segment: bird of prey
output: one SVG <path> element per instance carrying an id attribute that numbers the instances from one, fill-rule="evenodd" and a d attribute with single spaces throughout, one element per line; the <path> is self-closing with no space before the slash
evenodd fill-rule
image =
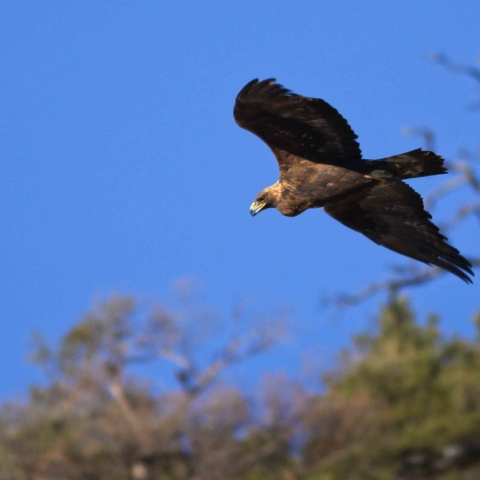
<path id="1" fill-rule="evenodd" d="M 259 193 L 250 207 L 250 214 L 255 215 L 266 208 L 275 208 L 285 216 L 296 216 L 308 209 L 321 207 L 332 217 L 378 244 L 431 266 L 437 265 L 471 284 L 472 266 L 454 247 L 446 243 L 447 239 L 431 221 L 431 215 L 425 211 L 421 196 L 402 180 L 446 173 L 442 158 L 434 153 L 420 149 L 377 160 L 364 160 L 355 133 L 338 111 L 323 100 L 294 94 L 271 78 L 260 82 L 256 79 L 248 83 L 238 94 L 234 108 L 234 117 L 239 126 L 255 134 L 269 146 L 275 155 L 280 171 L 279 180 Z"/>

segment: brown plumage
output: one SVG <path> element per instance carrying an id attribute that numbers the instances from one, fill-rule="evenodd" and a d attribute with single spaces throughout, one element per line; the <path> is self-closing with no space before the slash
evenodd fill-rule
<path id="1" fill-rule="evenodd" d="M 421 196 L 401 180 L 446 173 L 442 158 L 434 153 L 419 149 L 379 160 L 363 160 L 357 137 L 344 118 L 324 100 L 295 95 L 271 79 L 263 81 L 253 80 L 242 89 L 235 100 L 234 117 L 238 124 L 258 136 L 272 149 L 280 168 L 280 178 L 276 183 L 260 192 L 249 209 L 254 216 L 264 209 L 274 207 L 286 216 L 295 216 L 310 208 L 323 207 L 324 211 L 345 225 L 363 234 L 373 241 L 394 251 L 430 265 L 436 265 L 449 271 L 468 283 L 473 282 L 467 274 L 474 275 L 469 262 L 453 247 L 446 243 L 446 239 L 430 220 L 431 215 L 425 211 Z"/>

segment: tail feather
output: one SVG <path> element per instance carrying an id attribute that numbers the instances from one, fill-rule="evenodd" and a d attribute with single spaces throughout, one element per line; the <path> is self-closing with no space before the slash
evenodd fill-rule
<path id="1" fill-rule="evenodd" d="M 368 161 L 375 170 L 384 170 L 392 174 L 401 179 L 415 178 L 447 173 L 447 169 L 444 165 L 444 159 L 440 156 L 430 151 L 424 151 L 420 148 L 412 151 L 378 160 Z"/>

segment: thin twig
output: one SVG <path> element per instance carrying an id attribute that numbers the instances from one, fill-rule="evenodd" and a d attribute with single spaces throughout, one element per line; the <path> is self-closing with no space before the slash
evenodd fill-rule
<path id="1" fill-rule="evenodd" d="M 439 64 L 448 69 L 457 73 L 464 74 L 474 79 L 475 81 L 480 82 L 480 69 L 469 65 L 465 65 L 456 63 L 451 61 L 445 54 L 441 53 L 435 53 L 430 56 L 431 60 Z"/>
<path id="2" fill-rule="evenodd" d="M 433 131 L 427 128 L 423 127 L 403 127 L 401 130 L 402 134 L 407 137 L 420 136 L 423 140 L 425 150 L 434 151 L 435 149 L 435 135 Z"/>
<path id="3" fill-rule="evenodd" d="M 464 177 L 468 183 L 473 189 L 477 194 L 480 194 L 480 181 L 470 165 L 465 162 L 457 162 L 452 166 L 452 170 L 460 172 Z"/>
<path id="4" fill-rule="evenodd" d="M 462 176 L 457 176 L 446 181 L 435 188 L 426 196 L 424 203 L 427 210 L 432 209 L 436 203 L 449 193 L 459 188 L 467 183 L 467 180 Z"/>
<path id="5" fill-rule="evenodd" d="M 480 212 L 480 201 L 478 201 L 473 203 L 465 205 L 460 207 L 450 220 L 439 224 L 440 229 L 442 232 L 446 232 L 452 229 L 462 222 L 465 218 L 471 215 L 478 215 Z"/>
<path id="6" fill-rule="evenodd" d="M 399 279 L 391 280 L 382 280 L 371 284 L 354 294 L 340 295 L 328 298 L 323 303 L 328 306 L 332 306 L 339 310 L 341 310 L 358 304 L 381 292 L 387 292 L 390 296 L 394 297 L 398 295 L 399 291 L 405 288 L 422 285 L 449 272 L 439 267 L 429 267 L 412 274 Z M 480 267 L 480 257 L 478 258 L 470 258 L 469 260 L 473 267 Z"/>

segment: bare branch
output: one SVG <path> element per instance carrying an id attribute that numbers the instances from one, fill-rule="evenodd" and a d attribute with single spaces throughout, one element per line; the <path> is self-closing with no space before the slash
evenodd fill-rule
<path id="1" fill-rule="evenodd" d="M 152 443 L 152 439 L 149 433 L 150 431 L 147 425 L 144 424 L 129 403 L 123 387 L 120 381 L 116 380 L 111 380 L 109 383 L 109 390 L 113 398 L 115 399 L 121 410 L 125 419 L 130 427 L 138 442 L 141 447 L 142 454 L 144 455 L 149 453 Z"/>
<path id="2" fill-rule="evenodd" d="M 162 358 L 169 361 L 183 370 L 191 370 L 193 367 L 191 360 L 185 356 L 177 353 L 172 350 L 164 348 L 161 348 L 157 351 L 157 355 Z"/>
<path id="3" fill-rule="evenodd" d="M 197 339 L 190 329 L 182 328 L 181 323 L 183 316 L 179 314 L 172 314 L 159 307 L 152 312 L 143 332 L 133 339 L 128 357 L 128 362 L 154 361 L 160 359 L 166 360 L 176 368 L 175 375 L 184 393 L 192 397 L 196 396 L 210 386 L 223 370 L 231 365 L 242 361 L 268 349 L 276 342 L 279 337 L 280 328 L 273 328 L 270 321 L 267 329 L 259 327 L 251 329 L 244 333 L 240 333 L 240 324 L 243 314 L 242 308 L 238 307 L 233 311 L 230 339 L 225 341 L 224 345 L 212 353 L 213 361 L 205 367 L 199 367 L 194 354 L 196 350 L 192 348 Z"/>
<path id="4" fill-rule="evenodd" d="M 272 335 L 269 339 L 267 336 L 259 335 L 258 332 L 248 332 L 247 334 L 231 341 L 226 347 L 220 358 L 204 370 L 198 377 L 196 381 L 197 388 L 202 390 L 212 383 L 219 373 L 227 367 L 231 365 L 242 361 L 266 350 L 272 346 L 275 340 Z"/>
<path id="5" fill-rule="evenodd" d="M 450 167 L 452 171 L 456 171 L 462 174 L 468 183 L 477 194 L 480 194 L 480 181 L 478 177 L 475 173 L 470 165 L 465 162 L 457 162 Z"/>
<path id="6" fill-rule="evenodd" d="M 434 62 L 440 65 L 449 70 L 459 74 L 468 76 L 480 84 L 480 69 L 476 67 L 469 65 L 465 65 L 456 63 L 450 60 L 445 54 L 441 53 L 435 53 L 430 55 L 430 59 Z M 480 102 L 470 103 L 470 109 L 475 109 L 475 110 L 480 108 Z"/>
<path id="7" fill-rule="evenodd" d="M 407 137 L 419 136 L 423 139 L 425 150 L 435 150 L 435 135 L 433 131 L 425 127 L 403 127 L 401 130 L 402 134 Z"/>
<path id="8" fill-rule="evenodd" d="M 462 176 L 456 176 L 446 181 L 435 188 L 427 195 L 424 201 L 425 207 L 428 210 L 432 209 L 436 204 L 440 200 L 449 193 L 457 189 L 466 184 L 467 184 L 467 180 Z"/>
<path id="9" fill-rule="evenodd" d="M 405 288 L 422 285 L 449 272 L 438 267 L 429 267 L 427 268 L 414 269 L 414 273 L 410 274 L 398 279 L 392 280 L 383 280 L 368 285 L 356 293 L 344 295 L 338 295 L 324 299 L 322 304 L 328 307 L 332 306 L 338 310 L 340 310 L 357 305 L 375 295 L 382 292 L 387 292 L 391 300 L 396 298 L 401 290 Z M 480 267 L 480 257 L 468 259 L 473 267 Z"/>
<path id="10" fill-rule="evenodd" d="M 480 69 L 469 65 L 464 65 L 456 63 L 450 60 L 448 56 L 442 53 L 434 53 L 429 56 L 431 60 L 448 69 L 457 73 L 464 74 L 474 79 L 475 81 L 480 82 Z"/>
<path id="11" fill-rule="evenodd" d="M 446 222 L 439 224 L 440 229 L 445 232 L 455 227 L 463 221 L 467 217 L 473 214 L 478 217 L 480 213 L 480 200 L 470 204 L 464 205 L 460 207 L 452 218 Z"/>

